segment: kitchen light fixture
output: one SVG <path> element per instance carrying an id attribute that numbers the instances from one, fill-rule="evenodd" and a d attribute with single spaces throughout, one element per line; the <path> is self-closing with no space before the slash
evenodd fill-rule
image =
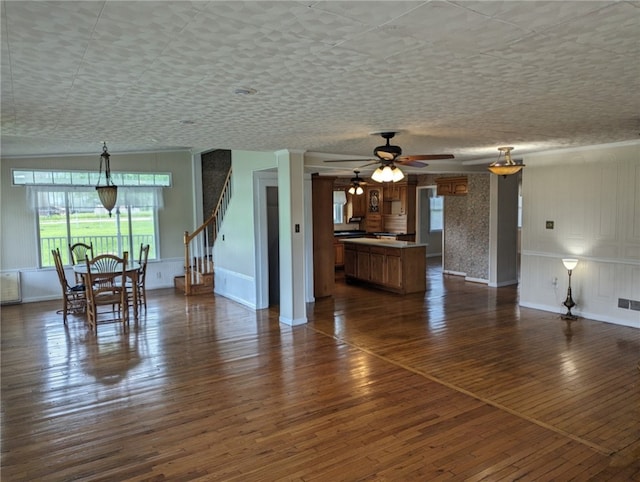
<path id="1" fill-rule="evenodd" d="M 563 258 L 562 261 L 565 267 L 568 271 L 569 280 L 568 285 L 567 296 L 563 304 L 568 310 L 566 314 L 561 315 L 561 318 L 565 320 L 574 320 L 578 318 L 571 313 L 571 309 L 576 305 L 572 297 L 571 284 L 571 280 L 572 270 L 576 267 L 578 263 L 578 259 L 572 258 Z"/>
<path id="2" fill-rule="evenodd" d="M 354 169 L 355 177 L 350 179 L 350 183 L 351 183 L 347 191 L 349 194 L 354 195 L 359 195 L 363 194 L 364 190 L 361 186 L 361 182 L 362 180 L 359 176 L 359 171 Z"/>
<path id="3" fill-rule="evenodd" d="M 515 147 L 498 147 L 499 152 L 500 151 L 498 159 L 496 161 L 489 165 L 488 170 L 494 174 L 501 175 L 506 178 L 506 176 L 514 174 L 520 171 L 525 165 L 520 162 L 514 162 L 511 156 L 511 152 Z"/>
<path id="4" fill-rule="evenodd" d="M 403 179 L 404 175 L 402 171 L 396 166 L 391 162 L 380 166 L 375 170 L 371 177 L 373 181 L 380 182 L 397 182 Z"/>
<path id="5" fill-rule="evenodd" d="M 109 213 L 109 217 L 111 217 L 111 212 L 115 205 L 117 200 L 117 186 L 111 181 L 110 164 L 110 155 L 107 150 L 106 142 L 103 143 L 103 151 L 100 157 L 100 172 L 97 185 L 96 186 L 96 190 L 102 204 Z M 105 185 L 100 186 L 100 182 L 102 175 L 103 163 L 105 170 L 105 179 L 106 177 Z"/>

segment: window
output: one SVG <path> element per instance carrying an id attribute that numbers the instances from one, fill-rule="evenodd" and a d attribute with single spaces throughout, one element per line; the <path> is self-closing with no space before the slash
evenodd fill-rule
<path id="1" fill-rule="evenodd" d="M 344 209 L 347 201 L 346 199 L 346 195 L 344 191 L 333 191 L 333 224 L 340 224 L 344 223 L 345 218 L 345 214 Z"/>
<path id="2" fill-rule="evenodd" d="M 134 173 L 119 174 L 120 181 L 113 180 L 118 186 L 118 201 L 110 217 L 101 204 L 93 185 L 87 185 L 91 180 L 92 173 L 72 172 L 13 170 L 14 185 L 27 185 L 29 201 L 36 214 L 40 267 L 54 266 L 51 251 L 58 247 L 65 265 L 69 263 L 69 244 L 80 242 L 93 244 L 95 254 L 111 253 L 120 255 L 127 250 L 131 258 L 137 258 L 141 244 L 150 244 L 149 259 L 156 259 L 159 251 L 158 241 L 157 210 L 162 207 L 162 186 L 170 185 L 170 174 Z"/>
<path id="3" fill-rule="evenodd" d="M 98 182 L 100 172 L 86 171 L 58 171 L 36 170 L 26 170 L 12 169 L 12 181 L 13 185 L 65 186 L 75 186 L 94 187 Z M 118 186 L 128 187 L 139 186 L 170 187 L 172 179 L 170 173 L 116 173 L 111 175 L 113 182 Z"/>
<path id="4" fill-rule="evenodd" d="M 443 196 L 437 196 L 435 188 L 429 188 L 429 203 L 430 215 L 429 217 L 430 221 L 429 225 L 430 232 L 443 230 L 443 203 L 444 199 Z"/>

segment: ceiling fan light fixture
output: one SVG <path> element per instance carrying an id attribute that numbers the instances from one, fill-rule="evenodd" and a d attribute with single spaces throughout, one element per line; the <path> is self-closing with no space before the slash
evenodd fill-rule
<path id="1" fill-rule="evenodd" d="M 378 183 L 384 182 L 383 179 L 383 170 L 382 166 L 379 166 L 373 173 L 371 177 L 373 181 L 380 182 Z"/>
<path id="2" fill-rule="evenodd" d="M 360 184 L 361 180 L 363 179 L 359 177 L 359 171 L 354 169 L 355 177 L 350 179 L 350 185 L 347 190 L 348 194 L 353 195 L 359 195 L 363 194 L 364 191 Z"/>
<path id="3" fill-rule="evenodd" d="M 521 170 L 525 165 L 520 162 L 515 162 L 511 156 L 511 151 L 515 148 L 511 147 L 499 147 L 498 149 L 500 152 L 497 160 L 488 166 L 488 170 L 494 174 L 505 177 L 509 175 L 515 174 Z"/>
<path id="4" fill-rule="evenodd" d="M 379 166 L 374 172 L 371 177 L 374 181 L 382 183 L 385 182 L 398 182 L 404 178 L 404 173 L 396 166 L 392 162 L 384 165 Z"/>
<path id="5" fill-rule="evenodd" d="M 394 166 L 392 170 L 392 181 L 395 182 L 401 181 L 405 177 L 402 171 L 396 166 Z"/>
<path id="6" fill-rule="evenodd" d="M 390 165 L 385 165 L 382 169 L 382 176 L 383 182 L 392 182 L 393 180 L 393 170 Z"/>

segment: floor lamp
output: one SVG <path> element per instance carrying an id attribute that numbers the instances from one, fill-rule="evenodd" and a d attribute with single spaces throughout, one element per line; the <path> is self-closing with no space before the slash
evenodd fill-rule
<path id="1" fill-rule="evenodd" d="M 572 270 L 577 266 L 578 260 L 574 258 L 563 258 L 562 261 L 565 267 L 568 271 L 568 275 L 569 279 L 568 285 L 567 296 L 563 304 L 567 308 L 567 312 L 560 317 L 565 320 L 576 320 L 578 316 L 572 315 L 571 310 L 576 304 L 572 298 L 571 281 Z"/>

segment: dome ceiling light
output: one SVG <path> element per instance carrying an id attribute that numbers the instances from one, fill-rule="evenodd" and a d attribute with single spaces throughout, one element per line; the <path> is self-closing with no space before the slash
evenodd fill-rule
<path id="1" fill-rule="evenodd" d="M 498 147 L 499 152 L 500 151 L 498 159 L 496 161 L 489 165 L 488 170 L 494 174 L 503 176 L 505 178 L 509 175 L 515 174 L 521 170 L 525 165 L 520 161 L 517 162 L 512 159 L 511 152 L 515 147 Z"/>

